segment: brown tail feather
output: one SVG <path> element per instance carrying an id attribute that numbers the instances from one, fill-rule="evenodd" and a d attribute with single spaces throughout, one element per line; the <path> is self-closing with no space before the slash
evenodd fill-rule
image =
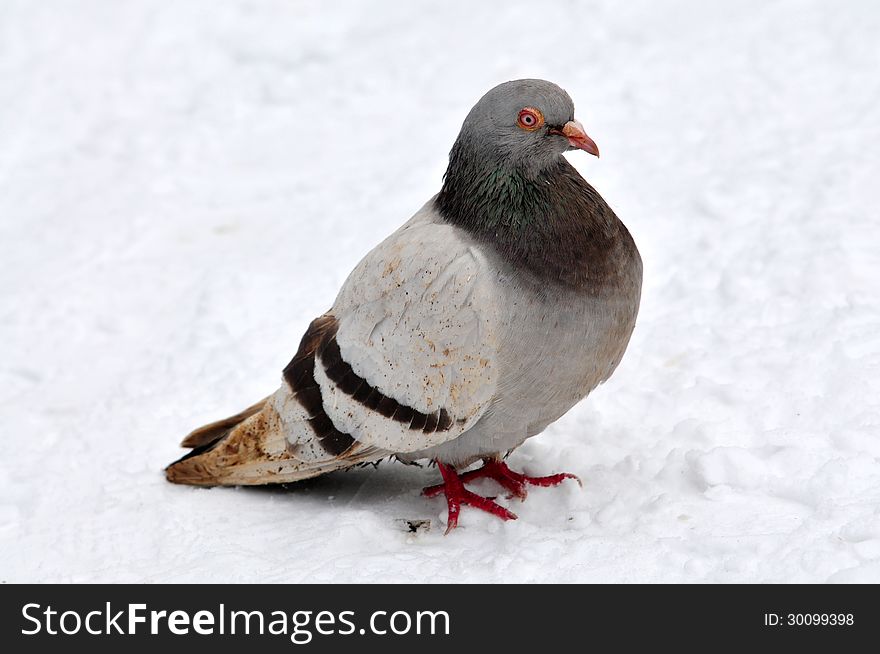
<path id="1" fill-rule="evenodd" d="M 271 402 L 264 400 L 234 417 L 208 425 L 194 432 L 184 441 L 184 445 L 194 447 L 192 451 L 166 468 L 166 478 L 173 483 L 206 486 L 229 485 L 256 485 L 293 482 L 367 462 L 377 461 L 389 454 L 376 449 L 356 444 L 340 455 L 332 457 L 319 448 L 305 447 L 303 451 L 298 447 L 289 443 L 280 419 Z M 311 429 L 306 422 L 302 422 L 303 429 Z"/>
<path id="2" fill-rule="evenodd" d="M 204 447 L 217 441 L 224 436 L 234 427 L 248 418 L 257 413 L 262 409 L 269 397 L 267 397 L 247 408 L 235 415 L 221 420 L 210 423 L 194 430 L 185 437 L 181 444 L 182 447 L 196 448 L 200 447 Z"/>

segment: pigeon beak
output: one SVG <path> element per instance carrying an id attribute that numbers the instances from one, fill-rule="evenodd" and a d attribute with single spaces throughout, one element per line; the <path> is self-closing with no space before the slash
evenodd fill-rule
<path id="1" fill-rule="evenodd" d="M 551 130 L 551 132 L 563 135 L 567 137 L 571 147 L 579 149 L 598 157 L 600 156 L 599 150 L 596 144 L 585 132 L 581 123 L 575 119 L 566 123 L 561 130 Z"/>

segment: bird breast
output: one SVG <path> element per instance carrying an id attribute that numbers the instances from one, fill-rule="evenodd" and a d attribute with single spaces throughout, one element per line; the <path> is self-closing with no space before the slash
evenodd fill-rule
<path id="1" fill-rule="evenodd" d="M 639 304 L 641 280 L 641 261 L 637 260 L 630 263 L 617 283 L 588 293 L 535 281 L 518 274 L 503 281 L 504 306 L 499 361 L 499 388 L 495 403 L 497 409 L 508 413 L 511 420 L 531 425 L 530 432 L 536 433 L 558 418 L 612 374 L 621 360 L 634 327 Z"/>

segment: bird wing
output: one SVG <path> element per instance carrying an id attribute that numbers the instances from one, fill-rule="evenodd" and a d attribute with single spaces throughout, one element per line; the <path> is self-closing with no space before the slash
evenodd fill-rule
<path id="1" fill-rule="evenodd" d="M 393 453 L 416 452 L 456 438 L 478 421 L 492 402 L 498 380 L 497 341 L 499 318 L 496 278 L 483 253 L 458 229 L 441 221 L 430 202 L 417 215 L 367 255 L 346 280 L 331 311 L 311 322 L 295 355 L 284 371 L 285 383 L 275 394 L 233 417 L 196 430 L 183 443 L 195 449 L 166 469 L 168 480 L 199 485 L 259 484 L 294 481 L 384 458 Z"/>
<path id="2" fill-rule="evenodd" d="M 454 439 L 471 427 L 485 412 L 495 393 L 498 372 L 497 357 L 498 311 L 494 277 L 484 255 L 458 228 L 441 222 L 430 202 L 415 217 L 373 250 L 355 268 L 343 286 L 325 322 L 325 333 L 314 360 L 314 381 L 320 389 L 322 404 L 335 429 L 361 443 L 392 452 L 413 452 Z"/>

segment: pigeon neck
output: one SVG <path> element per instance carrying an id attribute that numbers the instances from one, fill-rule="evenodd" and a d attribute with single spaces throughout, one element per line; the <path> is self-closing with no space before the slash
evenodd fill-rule
<path id="1" fill-rule="evenodd" d="M 516 268 L 529 270 L 541 280 L 579 289 L 596 289 L 616 279 L 621 270 L 621 257 L 626 257 L 625 242 L 630 239 L 626 229 L 599 195 L 562 156 L 545 168 L 530 174 L 486 157 L 464 157 L 458 143 L 451 155 L 443 186 L 436 199 L 437 208 L 445 220 L 471 233 L 475 238 L 491 247 Z"/>

